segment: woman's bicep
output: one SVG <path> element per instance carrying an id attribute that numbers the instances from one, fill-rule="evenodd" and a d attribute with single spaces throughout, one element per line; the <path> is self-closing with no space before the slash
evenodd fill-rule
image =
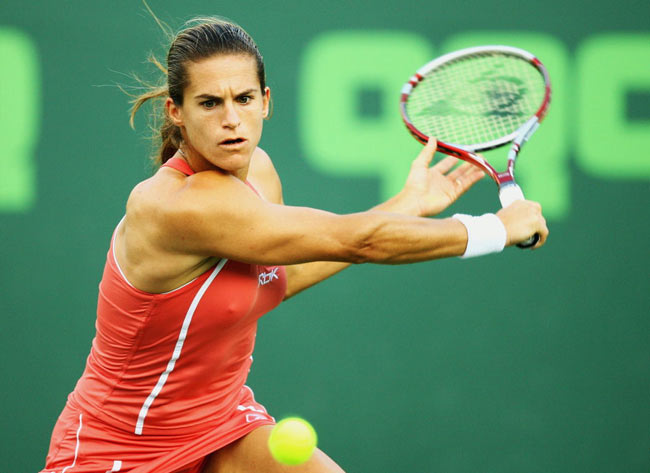
<path id="1" fill-rule="evenodd" d="M 352 218 L 310 208 L 286 206 L 267 202 L 261 199 L 243 184 L 229 183 L 217 192 L 197 192 L 191 198 L 192 202 L 181 202 L 169 212 L 166 232 L 172 251 L 229 258 L 244 262 L 269 265 L 276 264 L 292 264 L 320 260 L 350 261 L 355 259 L 357 245 L 352 227 Z"/>

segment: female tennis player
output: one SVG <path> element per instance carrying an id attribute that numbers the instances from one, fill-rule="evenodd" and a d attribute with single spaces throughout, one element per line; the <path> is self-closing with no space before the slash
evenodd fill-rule
<path id="1" fill-rule="evenodd" d="M 457 167 L 453 157 L 430 167 L 436 143 L 432 140 L 413 162 L 404 189 L 392 199 L 368 211 L 346 215 L 283 204 L 280 180 L 268 155 L 257 147 L 269 109 L 270 91 L 266 86 L 263 60 L 254 42 L 238 25 L 219 19 L 205 19 L 192 22 L 174 38 L 167 56 L 167 86 L 143 95 L 136 101 L 133 113 L 149 99 L 164 97 L 164 123 L 161 130 L 160 168 L 152 177 L 135 186 L 127 202 L 126 214 L 113 233 L 99 293 L 96 336 L 84 371 L 55 426 L 43 472 L 62 473 L 154 472 L 158 473 L 279 472 L 309 473 L 342 472 L 341 468 L 319 449 L 306 464 L 289 467 L 276 462 L 268 453 L 267 440 L 274 421 L 245 384 L 251 361 L 258 319 L 286 299 L 336 273 L 352 263 L 401 264 L 454 256 L 491 253 L 540 233 L 543 246 L 548 232 L 538 204 L 522 200 L 494 214 L 469 218 L 432 219 L 480 179 L 483 173 L 467 163 Z"/>

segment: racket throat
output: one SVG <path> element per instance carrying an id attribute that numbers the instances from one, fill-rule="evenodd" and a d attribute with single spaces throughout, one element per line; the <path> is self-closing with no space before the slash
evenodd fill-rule
<path id="1" fill-rule="evenodd" d="M 508 153 L 508 158 L 507 171 L 498 174 L 498 181 L 500 186 L 510 183 L 516 185 L 514 182 L 514 175 L 515 161 L 524 143 L 529 139 L 539 126 L 539 120 L 537 116 L 533 116 L 524 124 L 517 134 Z"/>
<path id="2" fill-rule="evenodd" d="M 516 138 L 513 140 L 513 144 L 511 152 L 516 148 L 516 152 L 515 157 L 519 151 L 521 147 L 532 135 L 536 131 L 539 126 L 539 118 L 535 115 L 528 120 L 521 128 L 517 134 Z"/>
<path id="3" fill-rule="evenodd" d="M 513 173 L 514 165 L 514 161 L 509 160 L 508 165 L 508 171 L 497 173 L 496 176 L 497 186 L 498 184 L 500 190 L 504 186 L 514 183 Z"/>

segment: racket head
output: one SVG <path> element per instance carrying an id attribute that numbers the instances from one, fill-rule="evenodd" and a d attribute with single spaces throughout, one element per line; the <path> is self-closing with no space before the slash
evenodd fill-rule
<path id="1" fill-rule="evenodd" d="M 421 142 L 425 144 L 432 135 L 438 139 L 441 151 L 460 157 L 458 150 L 471 152 L 484 151 L 502 146 L 513 141 L 521 128 L 527 124 L 532 117 L 537 117 L 538 122 L 543 119 L 550 103 L 551 90 L 548 72 L 539 59 L 527 51 L 517 48 L 499 45 L 489 45 L 460 50 L 442 56 L 421 67 L 402 88 L 400 106 L 402 117 L 411 134 Z"/>

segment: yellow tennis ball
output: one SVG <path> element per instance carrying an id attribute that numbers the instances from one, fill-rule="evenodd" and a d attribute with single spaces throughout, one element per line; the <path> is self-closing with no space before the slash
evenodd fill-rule
<path id="1" fill-rule="evenodd" d="M 296 417 L 291 417 L 282 420 L 276 424 L 272 430 L 268 440 L 268 447 L 273 457 L 279 462 L 288 465 L 297 465 L 306 462 L 311 456 L 317 444 L 317 436 L 313 427 L 306 420 Z"/>

